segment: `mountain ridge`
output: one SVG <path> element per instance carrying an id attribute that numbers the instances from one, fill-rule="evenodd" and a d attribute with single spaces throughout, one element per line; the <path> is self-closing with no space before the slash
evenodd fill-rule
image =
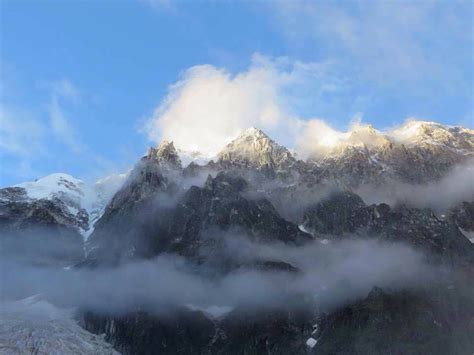
<path id="1" fill-rule="evenodd" d="M 54 174 L 39 180 L 0 190 L 0 260 L 19 259 L 23 264 L 58 269 L 65 276 L 51 294 L 68 294 L 68 275 L 86 275 L 85 287 L 97 288 L 99 297 L 92 297 L 73 280 L 72 290 L 85 291 L 87 301 L 79 301 L 81 325 L 92 333 L 105 334 L 105 340 L 124 353 L 146 353 L 151 345 L 167 353 L 337 353 L 395 352 L 422 348 L 431 353 L 445 353 L 455 346 L 462 351 L 472 348 L 471 331 L 474 306 L 467 295 L 472 294 L 472 265 L 474 261 L 474 246 L 468 237 L 474 227 L 472 223 L 474 196 L 462 195 L 459 203 L 440 215 L 428 208 L 386 203 L 368 204 L 353 191 L 360 185 L 391 183 L 392 179 L 411 182 L 415 187 L 437 179 L 469 159 L 471 133 L 458 130 L 446 134 L 430 130 L 413 146 L 391 142 L 372 127 L 366 125 L 348 135 L 349 144 L 336 154 L 317 161 L 298 160 L 291 152 L 257 129 L 248 129 L 227 145 L 215 161 L 185 165 L 172 141 L 164 141 L 157 147 L 152 147 L 115 186 L 113 176 L 99 180 L 104 195 L 113 184 L 117 189 L 99 209 L 97 220 L 91 223 L 93 201 L 98 201 L 100 191 L 88 201 L 88 187 L 83 182 L 65 174 Z M 452 134 L 460 134 L 458 143 L 440 144 Z M 160 295 L 178 285 L 163 306 Z M 104 278 L 91 284 L 95 271 Z M 208 309 L 226 310 L 216 317 Z M 419 324 L 423 325 L 423 337 L 412 337 L 420 332 Z M 127 277 L 113 278 L 122 269 Z M 378 341 L 392 336 L 396 335 L 396 341 Z M 181 294 L 185 295 L 184 301 L 172 302 Z M 201 296 L 193 299 L 193 286 Z M 165 314 L 153 313 L 162 306 Z M 218 291 L 224 284 L 224 299 Z M 79 231 L 91 233 L 87 239 Z M 122 309 L 110 313 L 108 307 Z M 185 276 L 183 286 L 177 279 Z"/>

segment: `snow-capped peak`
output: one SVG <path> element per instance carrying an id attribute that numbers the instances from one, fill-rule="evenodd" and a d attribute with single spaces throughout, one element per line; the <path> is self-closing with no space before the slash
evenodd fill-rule
<path id="1" fill-rule="evenodd" d="M 310 158 L 317 160 L 337 156 L 344 154 L 348 150 L 359 149 L 367 149 L 371 151 L 383 150 L 387 147 L 392 147 L 402 144 L 408 147 L 415 147 L 440 146 L 463 153 L 469 153 L 474 147 L 474 130 L 460 127 L 452 127 L 433 122 L 414 120 L 409 120 L 403 125 L 397 128 L 383 131 L 379 131 L 370 125 L 360 124 L 352 126 L 350 130 L 343 132 L 337 131 L 320 125 L 318 130 L 314 130 L 314 134 L 305 136 L 305 141 L 300 145 L 307 151 Z"/>
<path id="2" fill-rule="evenodd" d="M 164 163 L 171 166 L 176 167 L 181 167 L 181 163 L 180 158 L 176 149 L 172 141 L 165 140 L 156 148 L 151 147 L 148 151 L 147 155 L 143 158 L 146 160 L 152 160 L 160 163 Z"/>
<path id="3" fill-rule="evenodd" d="M 245 130 L 239 135 L 240 138 L 247 137 L 261 138 L 265 138 L 269 139 L 269 137 L 261 130 L 255 127 L 250 127 Z"/>
<path id="4" fill-rule="evenodd" d="M 242 146 L 242 148 L 247 148 L 243 146 L 248 146 L 253 149 L 258 149 L 270 147 L 281 147 L 275 142 L 261 130 L 254 127 L 250 127 L 241 133 L 224 148 L 224 151 L 231 147 Z"/>
<path id="5" fill-rule="evenodd" d="M 55 197 L 61 197 L 58 195 L 66 195 L 70 198 L 72 202 L 78 205 L 83 205 L 83 202 L 88 199 L 87 193 L 88 193 L 86 184 L 83 181 L 64 173 L 54 173 L 30 182 L 26 182 L 13 186 L 16 187 L 20 187 L 25 189 L 28 197 L 32 199 L 51 199 Z"/>
<path id="6" fill-rule="evenodd" d="M 411 142 L 424 138 L 429 131 L 433 131 L 435 129 L 440 129 L 445 130 L 446 127 L 443 126 L 434 122 L 423 121 L 413 120 L 409 120 L 403 125 L 387 133 L 390 135 L 390 136 L 399 141 L 404 143 Z"/>
<path id="7" fill-rule="evenodd" d="M 359 125 L 350 131 L 350 133 L 347 138 L 346 143 L 348 145 L 363 145 L 369 148 L 377 147 L 381 146 L 390 142 L 388 137 L 381 132 L 377 130 L 371 125 Z"/>
<path id="8" fill-rule="evenodd" d="M 294 162 L 294 158 L 291 154 L 288 149 L 278 144 L 270 138 L 262 131 L 254 127 L 251 127 L 242 132 L 239 136 L 227 145 L 218 155 L 218 160 L 222 162 L 235 163 L 239 165 L 252 165 L 260 167 L 265 166 L 273 168 L 280 168 L 284 165 L 288 165 Z"/>
<path id="9" fill-rule="evenodd" d="M 466 128 L 447 126 L 433 122 L 414 120 L 409 120 L 402 126 L 386 133 L 393 139 L 398 142 L 409 145 L 426 144 L 434 144 L 443 145 L 458 149 L 470 149 L 474 148 L 474 130 Z"/>

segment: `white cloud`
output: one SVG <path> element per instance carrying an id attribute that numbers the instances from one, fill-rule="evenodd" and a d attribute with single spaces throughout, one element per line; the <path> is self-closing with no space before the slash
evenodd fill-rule
<path id="1" fill-rule="evenodd" d="M 232 74 L 226 70 L 209 65 L 194 66 L 184 72 L 180 80 L 169 88 L 168 94 L 149 119 L 144 129 L 151 141 L 157 143 L 162 139 L 172 140 L 177 148 L 189 152 L 199 152 L 209 157 L 213 156 L 242 131 L 252 126 L 262 129 L 272 138 L 291 149 L 295 149 L 300 158 L 321 157 L 349 144 L 354 145 L 379 146 L 397 138 L 393 126 L 390 130 L 380 131 L 362 122 L 362 114 L 358 111 L 349 123 L 341 130 L 341 125 L 335 125 L 338 129 L 327 123 L 321 115 L 312 113 L 329 101 L 331 106 L 342 106 L 347 103 L 347 93 L 352 93 L 356 84 L 345 79 L 331 63 L 326 62 L 322 63 L 293 61 L 288 58 L 271 58 L 255 54 L 248 69 L 236 74 Z M 402 127 L 402 131 L 413 137 L 413 130 L 408 130 L 411 124 L 408 120 Z M 311 115 L 305 115 L 309 110 L 300 110 L 310 101 Z"/>
<path id="2" fill-rule="evenodd" d="M 311 155 L 324 155 L 333 149 L 347 139 L 347 133 L 336 130 L 330 126 L 324 121 L 321 119 L 313 119 L 304 123 L 303 128 L 299 137 L 297 137 L 297 150 L 303 158 L 305 158 Z"/>
<path id="3" fill-rule="evenodd" d="M 257 54 L 252 58 L 252 63 L 248 69 L 235 75 L 210 65 L 195 66 L 187 70 L 179 81 L 170 87 L 168 95 L 157 108 L 145 127 L 150 139 L 157 142 L 161 139 L 173 140 L 178 148 L 188 151 L 198 151 L 207 155 L 214 155 L 227 143 L 248 127 L 253 126 L 260 128 L 282 143 L 291 145 L 304 123 L 293 113 L 294 106 L 298 106 L 301 91 L 313 95 L 314 99 L 327 92 L 336 92 L 344 89 L 345 84 L 335 78 L 327 79 L 327 64 L 294 62 L 286 58 L 271 59 Z"/>

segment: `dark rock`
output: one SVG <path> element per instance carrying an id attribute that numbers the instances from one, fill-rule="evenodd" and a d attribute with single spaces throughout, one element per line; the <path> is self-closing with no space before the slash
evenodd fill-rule
<path id="1" fill-rule="evenodd" d="M 306 338 L 311 331 L 310 315 L 306 312 L 269 310 L 247 311 L 239 309 L 219 319 L 209 318 L 200 312 L 181 309 L 169 315 L 154 315 L 143 313 L 132 314 L 120 317 L 102 316 L 89 312 L 85 313 L 82 317 L 83 326 L 90 331 L 96 333 L 106 333 L 105 339 L 113 344 L 115 348 L 125 354 L 176 354 L 180 353 L 191 354 L 286 354 L 290 353 L 301 354 L 306 354 L 305 342 Z"/>
<path id="2" fill-rule="evenodd" d="M 448 218 L 454 223 L 461 228 L 466 231 L 474 231 L 474 202 L 469 202 L 465 201 L 454 207 L 448 212 Z"/>
<path id="3" fill-rule="evenodd" d="M 317 346 L 313 350 L 313 354 L 452 354 L 470 354 L 474 348 L 474 342 L 470 334 L 474 331 L 473 314 L 474 307 L 472 297 L 469 301 L 464 296 L 460 297 L 455 294 L 461 290 L 453 291 L 448 289 L 444 286 L 439 285 L 422 291 L 409 290 L 393 292 L 386 292 L 379 288 L 374 288 L 365 299 L 356 302 L 333 312 L 320 320 Z"/>
<path id="4" fill-rule="evenodd" d="M 107 341 L 113 344 L 115 349 L 124 354 L 202 354 L 217 332 L 214 323 L 201 312 L 181 309 L 171 314 L 156 316 L 141 312 L 117 317 L 103 316 L 88 312 L 82 316 L 83 326 L 90 331 L 99 334 L 105 333 Z"/>
<path id="5" fill-rule="evenodd" d="M 96 224 L 96 228 L 90 239 L 89 247 L 94 249 L 94 258 L 98 257 L 98 253 L 105 253 L 120 258 L 132 252 L 136 255 L 150 257 L 165 252 L 172 252 L 198 260 L 201 248 L 212 248 L 217 247 L 226 233 L 230 232 L 245 236 L 256 242 L 267 242 L 278 241 L 298 245 L 311 240 L 311 236 L 299 230 L 297 226 L 281 218 L 267 199 L 249 200 L 244 198 L 241 193 L 248 185 L 244 179 L 221 172 L 214 178 L 209 176 L 203 188 L 192 186 L 170 206 L 161 206 L 159 194 L 167 184 L 157 174 L 151 189 L 147 189 L 146 198 L 142 197 L 144 182 L 133 182 L 120 191 L 112 201 L 101 220 Z M 135 194 L 137 188 L 141 193 Z"/>
<path id="6" fill-rule="evenodd" d="M 358 196 L 349 192 L 339 192 L 332 195 L 327 199 L 309 208 L 305 213 L 303 226 L 316 235 L 321 234 L 328 238 L 369 237 L 391 242 L 404 242 L 414 246 L 426 254 L 432 256 L 432 260 L 465 265 L 471 265 L 474 261 L 474 246 L 459 230 L 456 225 L 449 221 L 438 219 L 431 209 L 418 209 L 402 205 L 392 208 L 385 204 L 366 206 Z"/>
<path id="7" fill-rule="evenodd" d="M 332 193 L 328 198 L 317 204 L 308 208 L 303 218 L 303 224 L 307 229 L 316 233 L 339 235 L 346 233 L 354 233 L 356 229 L 367 225 L 370 217 L 369 212 L 364 209 L 365 205 L 362 199 L 356 194 L 346 191 Z"/>

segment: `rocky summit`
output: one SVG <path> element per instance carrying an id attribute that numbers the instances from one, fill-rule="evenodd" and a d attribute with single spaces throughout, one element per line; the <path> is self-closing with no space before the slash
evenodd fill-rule
<path id="1" fill-rule="evenodd" d="M 11 323 L 2 323 L 2 339 L 13 339 L 25 349 L 36 348 L 28 342 L 35 341 L 67 351 L 89 353 L 160 354 L 472 354 L 474 350 L 474 271 L 474 198 L 471 181 L 457 177 L 473 176 L 474 132 L 468 129 L 412 120 L 399 129 L 381 132 L 370 126 L 361 126 L 335 138 L 323 151 L 314 151 L 303 160 L 256 128 L 248 128 L 222 148 L 213 160 L 183 163 L 189 156 L 168 140 L 149 150 L 126 174 L 112 175 L 91 185 L 66 174 L 53 174 L 38 180 L 0 189 L 0 244 L 2 286 L 10 309 L 1 310 Z M 42 306 L 41 318 L 30 324 L 32 308 L 15 320 L 12 312 L 19 312 L 34 293 Z M 380 191 L 398 191 L 404 200 L 378 198 L 377 203 L 369 202 Z M 44 307 L 63 315 L 47 322 Z M 15 325 L 20 321 L 37 335 L 28 336 Z M 417 192 L 417 198 L 407 198 L 399 190 Z M 439 186 L 453 186 L 449 191 L 440 191 Z M 54 343 L 48 336 L 66 340 Z"/>

